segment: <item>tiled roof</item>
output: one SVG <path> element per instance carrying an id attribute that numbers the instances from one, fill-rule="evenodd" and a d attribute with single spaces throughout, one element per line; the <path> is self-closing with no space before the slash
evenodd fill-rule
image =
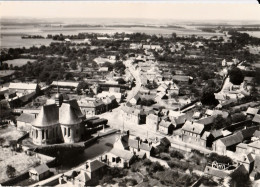
<path id="1" fill-rule="evenodd" d="M 59 109 L 56 104 L 51 104 L 49 105 L 43 105 L 40 111 L 40 112 L 36 118 L 32 123 L 33 126 L 42 127 L 47 126 L 51 126 L 59 123 Z"/>
<path id="2" fill-rule="evenodd" d="M 105 167 L 103 166 L 107 165 L 97 160 L 95 160 L 91 162 L 90 161 L 88 169 L 91 173 L 92 172 L 99 169 L 100 168 Z"/>
<path id="3" fill-rule="evenodd" d="M 141 143 L 140 145 L 140 149 L 143 150 L 147 151 L 151 151 L 152 147 L 153 148 L 151 145 L 150 147 L 148 143 Z"/>
<path id="4" fill-rule="evenodd" d="M 35 83 L 10 83 L 9 88 L 10 89 L 14 89 L 29 90 L 36 90 L 37 86 L 37 84 Z"/>
<path id="5" fill-rule="evenodd" d="M 35 121 L 35 115 L 31 114 L 23 113 L 15 120 L 27 123 L 31 123 L 34 119 Z"/>
<path id="6" fill-rule="evenodd" d="M 158 121 L 158 119 L 159 117 L 153 114 L 150 114 L 146 117 L 149 119 L 153 120 Z"/>
<path id="7" fill-rule="evenodd" d="M 230 147 L 229 146 L 237 144 L 242 142 L 243 141 L 243 137 L 241 133 L 235 133 L 235 134 L 219 139 L 226 147 Z"/>
<path id="8" fill-rule="evenodd" d="M 129 147 L 131 147 L 137 149 L 139 148 L 139 140 L 131 139 L 128 140 Z"/>
<path id="9" fill-rule="evenodd" d="M 78 181 L 85 183 L 86 183 L 86 182 L 91 180 L 89 176 L 88 176 L 86 172 L 82 171 L 81 171 L 79 175 L 75 177 L 75 180 Z"/>
<path id="10" fill-rule="evenodd" d="M 173 124 L 171 122 L 162 120 L 159 124 L 159 126 L 163 126 L 163 127 L 167 128 L 171 127 L 169 126 Z"/>
<path id="11" fill-rule="evenodd" d="M 213 123 L 215 118 L 214 116 L 209 116 L 211 117 L 202 118 L 196 121 L 196 122 L 204 125 L 208 125 Z"/>
<path id="12" fill-rule="evenodd" d="M 260 114 L 256 114 L 253 119 L 252 122 L 260 123 Z"/>
<path id="13" fill-rule="evenodd" d="M 67 104 L 68 102 L 73 109 L 78 117 L 80 118 L 84 116 L 80 109 L 80 108 L 76 99 L 73 99 L 66 102 Z"/>
<path id="14" fill-rule="evenodd" d="M 249 107 L 246 112 L 247 114 L 251 114 L 254 115 L 258 113 L 259 109 L 255 108 Z"/>
<path id="15" fill-rule="evenodd" d="M 51 85 L 55 86 L 68 87 L 72 87 L 77 88 L 79 84 L 79 82 L 65 81 L 53 81 Z"/>
<path id="16" fill-rule="evenodd" d="M 49 167 L 45 164 L 42 164 L 34 168 L 30 169 L 30 172 L 34 174 L 38 174 L 39 175 L 44 173 L 48 171 L 49 171 Z"/>
<path id="17" fill-rule="evenodd" d="M 130 151 L 122 150 L 114 148 L 109 152 L 112 154 L 119 157 L 124 159 L 125 160 L 129 160 L 134 156 Z"/>
<path id="18" fill-rule="evenodd" d="M 193 123 L 190 121 L 186 121 L 183 127 L 182 126 L 182 130 L 189 131 L 187 132 L 192 132 L 197 134 L 201 134 L 204 129 L 204 125 L 199 123 Z"/>

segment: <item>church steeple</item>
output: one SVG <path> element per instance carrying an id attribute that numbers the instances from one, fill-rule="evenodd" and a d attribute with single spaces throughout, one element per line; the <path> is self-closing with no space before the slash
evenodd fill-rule
<path id="1" fill-rule="evenodd" d="M 57 94 L 55 96 L 55 102 L 58 107 L 60 107 L 63 101 L 63 97 L 62 94 L 59 93 L 59 89 L 58 82 L 57 80 Z"/>

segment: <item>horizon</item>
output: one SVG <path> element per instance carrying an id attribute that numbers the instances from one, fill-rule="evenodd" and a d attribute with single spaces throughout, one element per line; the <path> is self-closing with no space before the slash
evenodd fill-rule
<path id="1" fill-rule="evenodd" d="M 50 1 L 46 2 L 41 1 L 35 2 L 8 2 L 2 1 L 0 4 L 0 15 L 1 19 L 13 19 L 18 18 L 18 20 L 25 19 L 101 19 L 105 20 L 112 19 L 131 19 L 140 20 L 144 19 L 174 21 L 223 21 L 229 22 L 238 21 L 242 22 L 249 21 L 260 21 L 260 7 L 252 4 L 216 4 L 212 3 L 206 4 L 190 4 L 163 2 L 164 3 L 156 2 L 133 2 L 129 3 L 123 2 L 78 2 L 80 1 L 72 2 L 68 1 L 61 2 L 57 1 L 51 2 Z"/>

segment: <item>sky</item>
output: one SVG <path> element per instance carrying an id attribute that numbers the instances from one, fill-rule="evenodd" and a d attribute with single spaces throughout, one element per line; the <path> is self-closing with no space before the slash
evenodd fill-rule
<path id="1" fill-rule="evenodd" d="M 133 2 L 129 3 L 125 2 L 103 2 L 65 1 L 61 2 L 57 1 L 17 1 L 0 1 L 0 18 L 9 17 L 20 18 L 24 17 L 39 18 L 139 18 L 164 19 L 187 20 L 229 20 L 227 21 L 236 20 L 256 20 L 260 22 L 260 6 L 252 3 L 240 3 L 236 4 L 232 3 L 217 3 L 219 4 L 211 3 L 177 3 L 161 2 L 163 3 L 155 2 Z"/>

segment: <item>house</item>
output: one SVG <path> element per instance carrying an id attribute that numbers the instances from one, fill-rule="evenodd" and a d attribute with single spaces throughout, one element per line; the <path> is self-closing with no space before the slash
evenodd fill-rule
<path id="1" fill-rule="evenodd" d="M 42 164 L 34 168 L 31 168 L 29 171 L 29 175 L 31 179 L 38 181 L 48 178 L 50 175 L 50 171 L 49 167 L 45 164 Z"/>
<path id="2" fill-rule="evenodd" d="M 255 114 L 254 118 L 252 120 L 253 123 L 256 124 L 260 124 L 260 114 Z"/>
<path id="3" fill-rule="evenodd" d="M 184 141 L 186 143 L 190 143 L 206 147 L 206 145 L 204 145 L 204 141 L 201 140 L 201 137 L 204 132 L 204 125 L 199 123 L 188 121 L 186 121 L 183 126 L 181 130 L 182 130 L 182 141 Z"/>
<path id="4" fill-rule="evenodd" d="M 21 131 L 25 131 L 29 132 L 31 128 L 31 124 L 33 120 L 34 122 L 35 118 L 35 115 L 33 114 L 22 113 L 16 120 L 17 122 L 17 129 Z"/>
<path id="5" fill-rule="evenodd" d="M 253 169 L 254 163 L 254 159 L 251 153 L 247 153 L 249 154 L 239 154 L 237 155 L 238 157 L 237 161 L 239 165 L 244 165 L 245 168 L 248 172 L 249 174 Z"/>
<path id="6" fill-rule="evenodd" d="M 195 119 L 199 119 L 201 117 L 201 113 L 199 112 L 195 112 L 192 117 Z"/>
<path id="7" fill-rule="evenodd" d="M 164 134 L 169 135 L 167 134 L 172 134 L 174 127 L 172 123 L 173 122 L 162 120 L 159 124 L 159 126 L 158 131 Z"/>
<path id="8" fill-rule="evenodd" d="M 177 117 L 170 121 L 172 122 L 172 124 L 176 127 L 174 128 L 178 128 L 182 127 L 187 120 L 187 114 L 183 114 L 185 115 L 181 115 Z"/>
<path id="9" fill-rule="evenodd" d="M 256 108 L 249 107 L 246 112 L 246 114 L 252 117 L 256 115 L 257 113 L 258 115 L 259 110 L 260 109 Z"/>
<path id="10" fill-rule="evenodd" d="M 189 76 L 179 75 L 175 75 L 173 76 L 172 77 L 173 81 L 176 81 L 184 83 L 190 83 L 193 78 Z"/>
<path id="11" fill-rule="evenodd" d="M 180 116 L 184 116 L 185 114 L 179 111 L 177 111 L 169 110 L 168 116 L 170 120 L 173 120 L 179 117 Z"/>
<path id="12" fill-rule="evenodd" d="M 168 94 L 170 98 L 174 95 L 179 95 L 180 93 L 180 88 L 177 84 L 173 83 L 174 84 L 170 84 L 168 91 L 167 89 L 168 93 Z"/>
<path id="13" fill-rule="evenodd" d="M 120 87 L 109 87 L 109 92 L 112 93 L 121 93 L 121 91 Z"/>
<path id="14" fill-rule="evenodd" d="M 255 155 L 259 155 L 260 153 L 260 141 L 256 141 L 252 142 L 248 144 L 247 145 L 247 152 L 249 152 Z"/>
<path id="15" fill-rule="evenodd" d="M 230 131 L 221 129 L 217 129 L 219 130 L 214 130 L 210 131 L 210 134 L 207 139 L 207 147 L 212 147 L 213 142 L 217 140 L 218 139 L 225 137 L 232 134 Z"/>
<path id="16" fill-rule="evenodd" d="M 156 132 L 158 130 L 158 126 L 160 119 L 157 115 L 153 114 L 149 114 L 146 118 L 146 123 L 150 129 L 151 129 Z"/>
<path id="17" fill-rule="evenodd" d="M 247 153 L 248 144 L 243 143 L 239 143 L 236 147 L 236 153 L 240 154 L 244 154 Z"/>
<path id="18" fill-rule="evenodd" d="M 256 155 L 255 158 L 254 163 L 253 170 L 250 174 L 250 179 L 253 180 L 258 180 L 260 177 L 260 156 L 258 155 Z"/>
<path id="19" fill-rule="evenodd" d="M 22 91 L 22 92 L 24 91 L 35 92 L 37 95 L 40 91 L 40 88 L 38 84 L 34 83 L 23 83 L 19 82 L 21 83 L 10 83 L 9 86 L 9 90 Z"/>
<path id="20" fill-rule="evenodd" d="M 102 162 L 97 160 L 95 160 L 88 163 L 87 161 L 84 165 L 83 165 L 78 176 L 76 176 L 74 180 L 74 184 L 78 186 L 90 186 L 97 185 L 99 180 L 102 178 L 105 172 L 106 166 L 107 165 Z"/>
<path id="21" fill-rule="evenodd" d="M 235 151 L 237 145 L 243 141 L 243 137 L 242 133 L 236 133 L 229 136 L 221 138 L 215 141 L 212 146 L 214 152 L 215 150 L 218 154 L 225 155 L 227 154 L 227 151 Z"/>
<path id="22" fill-rule="evenodd" d="M 141 138 L 137 137 L 134 139 L 128 139 L 128 143 L 130 152 L 134 154 L 135 154 L 140 151 L 139 145 L 140 139 Z"/>
<path id="23" fill-rule="evenodd" d="M 102 98 L 114 96 L 116 98 L 116 102 L 119 103 L 121 102 L 122 98 L 122 94 L 121 93 L 113 92 L 103 91 L 97 95 L 97 98 L 101 98 L 102 100 Z"/>
<path id="24" fill-rule="evenodd" d="M 133 105 L 137 105 L 141 100 L 141 96 L 140 98 L 139 94 L 135 95 L 129 102 Z"/>
<path id="25" fill-rule="evenodd" d="M 72 91 L 70 90 L 76 91 L 77 87 L 78 89 L 79 83 L 80 82 L 66 81 L 53 81 L 51 85 L 54 90 L 57 88 L 60 91 Z M 57 92 L 58 90 L 56 90 Z"/>
<path id="26" fill-rule="evenodd" d="M 108 166 L 115 167 L 127 168 L 128 167 L 133 163 L 135 159 L 135 155 L 129 151 L 125 150 L 124 150 L 113 148 L 110 152 L 104 153 L 106 154 L 102 155 L 101 160 L 107 164 Z"/>
<path id="27" fill-rule="evenodd" d="M 125 106 L 123 106 L 122 109 L 122 114 L 124 122 L 126 122 L 136 124 L 142 124 L 146 122 L 146 115 L 144 111 L 140 109 L 136 109 L 131 107 Z"/>
<path id="28" fill-rule="evenodd" d="M 150 158 L 150 156 L 152 156 L 154 151 L 154 147 L 150 144 L 152 143 L 148 143 L 140 142 L 140 147 L 139 145 L 140 152 L 146 153 L 145 154 L 146 158 Z"/>
<path id="29" fill-rule="evenodd" d="M 113 144 L 113 147 L 117 149 L 124 150 L 129 150 L 129 140 L 128 142 L 129 138 L 129 130 L 128 133 L 121 134 L 117 141 Z"/>
<path id="30" fill-rule="evenodd" d="M 220 169 L 216 167 L 210 166 L 207 165 L 205 168 L 204 173 L 208 175 L 220 178 L 224 178 L 228 177 L 231 173 L 231 171 L 230 170 L 226 170 Z"/>

